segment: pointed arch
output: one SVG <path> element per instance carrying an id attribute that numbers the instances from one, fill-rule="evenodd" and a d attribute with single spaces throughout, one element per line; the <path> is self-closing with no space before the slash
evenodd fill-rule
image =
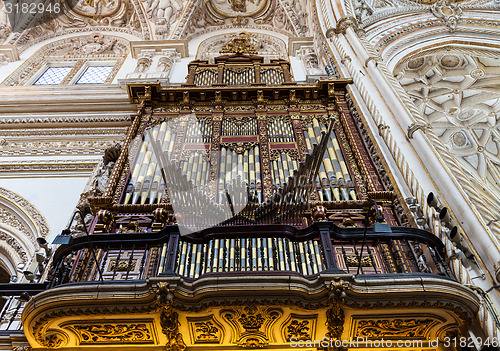
<path id="1" fill-rule="evenodd" d="M 35 253 L 38 247 L 36 240 L 39 237 L 47 237 L 50 231 L 46 220 L 37 208 L 27 200 L 18 194 L 0 186 L 0 267 L 4 269 L 12 274 L 16 274 L 16 266 L 19 264 L 27 264 Z"/>

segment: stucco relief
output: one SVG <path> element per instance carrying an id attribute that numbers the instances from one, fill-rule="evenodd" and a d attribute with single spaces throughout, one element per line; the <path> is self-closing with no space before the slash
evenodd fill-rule
<path id="1" fill-rule="evenodd" d="M 226 29 L 235 29 L 240 30 L 243 28 L 248 31 L 255 29 L 259 29 L 270 30 L 288 36 L 304 36 L 307 29 L 306 21 L 307 15 L 303 9 L 306 9 L 305 1 L 299 4 L 295 3 L 284 2 L 277 0 L 263 0 L 258 3 L 260 7 L 254 11 L 249 11 L 257 3 L 246 0 L 238 0 L 244 2 L 246 7 L 244 12 L 242 6 L 240 11 L 231 10 L 234 3 L 227 1 L 223 3 L 214 0 L 204 2 L 198 1 L 190 1 L 186 6 L 174 32 L 171 37 L 173 39 L 185 39 L 190 40 L 195 37 L 211 31 Z M 227 7 L 227 11 L 220 10 L 217 6 Z M 238 8 L 239 5 L 234 5 Z"/>
<path id="2" fill-rule="evenodd" d="M 35 73 L 49 63 L 53 63 L 59 61 L 65 62 L 89 59 L 98 60 L 111 60 L 115 59 L 116 63 L 112 71 L 109 75 L 110 79 L 115 75 L 121 63 L 129 51 L 129 41 L 119 37 L 104 35 L 98 32 L 90 34 L 62 39 L 48 44 L 39 50 L 23 63 L 17 70 L 0 84 L 6 86 L 25 84 Z"/>
<path id="3" fill-rule="evenodd" d="M 398 66 L 395 70 L 395 74 L 418 108 L 443 143 L 456 158 L 467 172 L 475 178 L 478 183 L 490 189 L 493 194 L 498 193 L 500 181 L 500 112 L 500 59 L 476 56 L 450 51 L 445 53 L 416 57 Z"/>
<path id="4" fill-rule="evenodd" d="M 155 31 L 156 39 L 166 39 L 171 31 L 173 22 L 174 23 L 179 19 L 188 0 L 141 0 L 150 21 L 155 27 Z"/>
<path id="5" fill-rule="evenodd" d="M 19 264 L 27 264 L 33 255 L 37 247 L 36 240 L 37 237 L 46 237 L 49 232 L 49 227 L 43 215 L 28 201 L 19 195 L 7 189 L 0 187 L 0 257 L 9 262 L 4 262 L 7 267 L 12 268 Z"/>

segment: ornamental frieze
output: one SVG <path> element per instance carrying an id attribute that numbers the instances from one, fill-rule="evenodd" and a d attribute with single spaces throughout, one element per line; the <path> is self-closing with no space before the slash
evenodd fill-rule
<path id="1" fill-rule="evenodd" d="M 66 326 L 77 334 L 81 345 L 88 344 L 101 344 L 126 343 L 130 344 L 141 343 L 154 343 L 154 327 L 152 322 L 126 323 L 109 323 L 95 324 L 73 324 Z"/>
<path id="2" fill-rule="evenodd" d="M 385 319 L 379 319 L 371 318 L 368 320 L 358 320 L 356 323 L 354 336 L 369 339 L 392 339 L 396 338 L 415 339 L 427 339 L 431 329 L 439 323 L 439 320 L 432 318 L 407 318 Z"/>

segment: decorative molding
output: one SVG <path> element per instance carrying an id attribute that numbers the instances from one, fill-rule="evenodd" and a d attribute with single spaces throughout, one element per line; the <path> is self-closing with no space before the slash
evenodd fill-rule
<path id="1" fill-rule="evenodd" d="M 138 59 L 140 54 L 145 50 L 154 50 L 155 53 L 160 54 L 166 49 L 174 50 L 179 54 L 181 58 L 189 57 L 188 44 L 186 40 L 156 40 L 154 41 L 134 41 L 130 42 L 132 58 Z"/>
<path id="2" fill-rule="evenodd" d="M 332 305 L 326 312 L 326 323 L 327 331 L 326 335 L 328 338 L 337 340 L 341 338 L 344 330 L 345 317 L 345 313 L 341 306 L 346 300 L 346 293 L 350 288 L 350 283 L 346 282 L 339 278 L 333 280 L 328 287 L 329 291 L 329 300 Z"/>
<path id="3" fill-rule="evenodd" d="M 440 53 L 416 57 L 397 66 L 395 70 L 402 85 L 406 89 L 426 123 L 414 122 L 408 129 L 408 138 L 412 138 L 415 131 L 419 129 L 427 131 L 432 128 L 440 141 L 454 157 L 453 163 L 460 166 L 463 174 L 471 173 L 482 186 L 476 186 L 478 192 L 491 199 L 493 209 L 500 199 L 495 194 L 499 190 L 497 166 L 500 159 L 499 139 L 497 133 L 499 109 L 496 103 L 500 94 L 490 87 L 488 82 L 497 79 L 500 75 L 495 73 L 500 67 L 498 63 L 489 59 L 490 55 L 478 56 L 443 49 Z M 485 193 L 484 186 L 492 190 Z"/>
<path id="4" fill-rule="evenodd" d="M 413 135 L 416 131 L 421 130 L 424 132 L 427 130 L 432 128 L 431 124 L 422 124 L 415 122 L 408 126 L 407 134 L 409 139 L 413 139 Z"/>
<path id="5" fill-rule="evenodd" d="M 355 17 L 343 17 L 338 21 L 336 26 L 335 28 L 331 28 L 326 31 L 326 35 L 328 39 L 330 37 L 334 34 L 338 35 L 339 34 L 346 34 L 346 30 L 350 27 L 352 27 L 356 32 L 358 29 L 358 23 Z"/>
<path id="6" fill-rule="evenodd" d="M 249 306 L 229 309 L 224 309 L 220 311 L 222 318 L 231 326 L 232 332 L 232 340 L 231 342 L 245 348 L 259 348 L 267 346 L 270 342 L 274 341 L 272 332 L 272 327 L 278 318 L 283 315 L 283 310 L 278 308 L 249 305 Z"/>
<path id="7" fill-rule="evenodd" d="M 37 160 L 21 161 L 0 161 L 0 178 L 36 177 L 43 175 L 46 176 L 65 176 L 90 175 L 99 162 L 99 159 L 88 159 L 84 160 L 53 160 L 41 161 Z"/>
<path id="8" fill-rule="evenodd" d="M 255 146 L 258 142 L 221 142 L 220 145 L 224 147 L 226 147 L 235 152 L 239 154 L 243 153 L 248 150 Z"/>
<path id="9" fill-rule="evenodd" d="M 99 324 L 72 324 L 65 326 L 77 334 L 80 341 L 80 345 L 101 344 L 138 344 L 155 343 L 153 322 L 146 323 L 141 321 L 136 323 L 124 322 L 115 323 L 111 321 L 107 321 Z"/>
<path id="10" fill-rule="evenodd" d="M 98 155 L 103 154 L 107 148 L 113 145 L 120 140 L 116 139 L 112 140 L 70 140 L 66 139 L 54 140 L 41 140 L 19 141 L 10 141 L 6 140 L 1 147 L 2 149 L 2 156 L 28 156 L 41 155 L 45 156 L 52 155 L 90 155 L 94 154 Z"/>
<path id="11" fill-rule="evenodd" d="M 15 45 L 0 45 L 0 64 L 4 64 L 17 61 L 19 60 L 19 56 L 17 48 Z"/>
<path id="12" fill-rule="evenodd" d="M 450 30 L 451 31 L 455 31 L 459 20 L 463 12 L 463 11 L 459 3 L 453 2 L 448 1 L 450 0 L 439 0 L 431 6 L 431 10 L 432 14 L 438 18 L 442 19 Z"/>
<path id="13" fill-rule="evenodd" d="M 425 319 L 412 318 L 410 319 L 379 319 L 375 320 L 372 318 L 369 320 L 357 320 L 355 328 L 354 337 L 359 337 L 367 339 L 404 339 L 427 339 L 431 329 L 435 326 L 439 324 L 438 320 L 429 318 Z"/>
<path id="14" fill-rule="evenodd" d="M 37 227 L 38 233 L 41 237 L 45 237 L 50 233 L 49 227 L 43 215 L 37 210 L 35 206 L 30 203 L 29 201 L 17 194 L 7 189 L 0 187 L 0 198 L 2 197 L 13 203 L 18 207 L 25 213 L 27 214 Z M 30 237 L 30 241 L 35 242 L 35 237 Z"/>
<path id="15" fill-rule="evenodd" d="M 0 228 L 0 246 L 4 251 L 8 253 L 9 258 L 13 264 L 23 263 L 25 265 L 29 263 L 30 257 L 28 254 L 19 242 L 18 239 L 4 232 Z M 0 220 L 3 222 L 5 219 L 0 212 Z"/>
<path id="16" fill-rule="evenodd" d="M 41 48 L 28 59 L 15 71 L 0 84 L 4 86 L 23 85 L 35 74 L 47 64 L 51 62 L 62 61 L 62 62 L 75 61 L 79 59 L 98 60 L 112 60 L 117 61 L 112 72 L 107 79 L 112 79 L 129 51 L 129 43 L 122 38 L 113 36 L 104 35 L 97 33 L 93 33 L 89 35 L 79 36 L 59 40 L 48 44 Z"/>
<path id="17" fill-rule="evenodd" d="M 0 119 L 0 125 L 6 125 L 21 124 L 32 125 L 36 123 L 44 124 L 75 123 L 96 123 L 103 122 L 107 123 L 114 122 L 130 122 L 130 115 L 119 115 L 115 116 L 105 114 L 107 115 L 91 116 L 72 116 L 68 117 L 64 116 L 56 117 L 14 117 L 4 117 Z M 1 131 L 5 133 L 5 130 Z"/>

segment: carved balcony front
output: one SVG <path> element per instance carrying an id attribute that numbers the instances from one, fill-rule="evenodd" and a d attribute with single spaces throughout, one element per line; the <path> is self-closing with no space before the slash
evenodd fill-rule
<path id="1" fill-rule="evenodd" d="M 443 256 L 443 245 L 435 236 L 417 229 L 393 227 L 391 233 L 376 233 L 369 227 L 365 234 L 363 228 L 340 228 L 329 222 L 318 222 L 304 230 L 285 225 L 219 226 L 188 236 L 181 236 L 177 226 L 167 226 L 158 232 L 97 234 L 92 235 L 93 256 L 86 237 L 73 239 L 69 245 L 59 248 L 54 257 L 53 273 L 46 290 L 33 297 L 25 307 L 22 320 L 30 344 L 36 349 L 58 348 L 63 350 L 91 347 L 98 349 L 121 345 L 120 349 L 182 350 L 235 349 L 258 347 L 290 348 L 293 342 L 324 339 L 330 341 L 360 338 L 359 348 L 379 339 L 414 341 L 417 349 L 432 348 L 432 341 L 460 334 L 460 327 L 474 320 L 478 309 L 478 299 L 472 291 L 451 279 Z"/>

